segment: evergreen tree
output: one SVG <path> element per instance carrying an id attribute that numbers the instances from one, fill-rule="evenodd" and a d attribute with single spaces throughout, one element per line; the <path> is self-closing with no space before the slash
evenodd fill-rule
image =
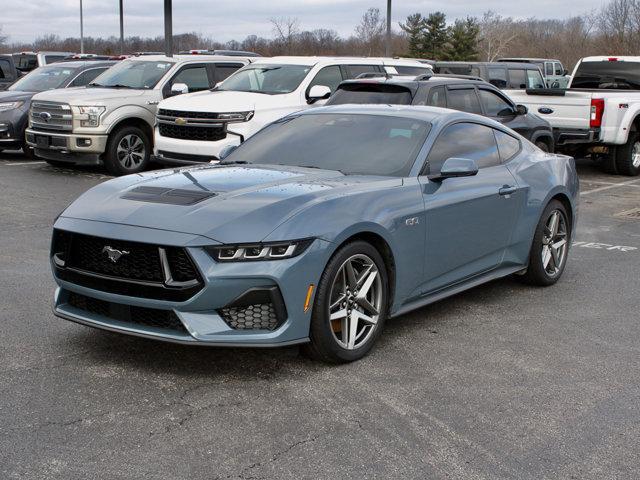
<path id="1" fill-rule="evenodd" d="M 406 21 L 404 24 L 400 23 L 400 28 L 408 34 L 409 48 L 409 56 L 418 58 L 423 56 L 425 53 L 423 45 L 423 40 L 425 25 L 425 20 L 419 12 L 408 16 Z"/>
<path id="2" fill-rule="evenodd" d="M 459 19 L 455 21 L 454 25 L 449 30 L 449 41 L 444 53 L 444 59 L 454 61 L 472 61 L 477 60 L 478 54 L 477 46 L 478 48 L 479 25 L 477 20 L 471 16 L 463 20 Z"/>
<path id="3" fill-rule="evenodd" d="M 438 60 L 443 59 L 449 36 L 449 32 L 446 23 L 446 17 L 444 13 L 440 12 L 430 13 L 425 22 L 423 40 L 424 50 L 431 59 Z"/>

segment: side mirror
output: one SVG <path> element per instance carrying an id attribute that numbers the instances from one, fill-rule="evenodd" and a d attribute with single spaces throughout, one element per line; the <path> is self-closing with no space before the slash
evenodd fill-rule
<path id="1" fill-rule="evenodd" d="M 328 86 L 320 85 L 314 85 L 309 91 L 307 98 L 309 104 L 312 104 L 320 100 L 328 99 L 331 94 L 331 90 Z"/>
<path id="2" fill-rule="evenodd" d="M 446 160 L 442 166 L 439 174 L 427 177 L 431 180 L 436 181 L 441 181 L 447 178 L 452 178 L 474 176 L 478 174 L 478 167 L 475 161 L 471 159 L 461 158 L 457 158 L 453 157 Z"/>
<path id="3" fill-rule="evenodd" d="M 177 95 L 189 93 L 189 89 L 187 85 L 183 83 L 174 83 L 171 88 L 171 94 L 172 96 Z"/>
<path id="4" fill-rule="evenodd" d="M 526 115 L 528 112 L 528 108 L 524 105 L 519 104 L 517 105 L 516 106 L 516 110 L 518 115 Z"/>
<path id="5" fill-rule="evenodd" d="M 229 156 L 232 152 L 238 148 L 238 146 L 236 145 L 228 145 L 221 150 L 218 156 L 219 160 L 223 160 Z"/>

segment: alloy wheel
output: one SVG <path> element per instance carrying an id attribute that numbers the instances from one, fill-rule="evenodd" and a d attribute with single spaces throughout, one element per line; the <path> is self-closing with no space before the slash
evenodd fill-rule
<path id="1" fill-rule="evenodd" d="M 354 350 L 365 344 L 375 331 L 379 317 L 384 295 L 380 273 L 375 263 L 368 255 L 358 254 L 352 256 L 345 261 L 338 270 L 332 284 L 330 297 L 329 318 L 334 338 L 341 347 L 348 350 Z"/>
<path id="2" fill-rule="evenodd" d="M 132 134 L 123 136 L 118 144 L 116 152 L 117 158 L 119 162 L 125 169 L 129 170 L 138 168 L 144 160 L 146 153 L 144 142 L 138 135 Z"/>
<path id="3" fill-rule="evenodd" d="M 552 277 L 557 275 L 561 270 L 566 256 L 568 245 L 567 224 L 564 214 L 559 210 L 553 210 L 550 215 L 546 223 L 542 240 L 542 262 L 545 272 Z"/>

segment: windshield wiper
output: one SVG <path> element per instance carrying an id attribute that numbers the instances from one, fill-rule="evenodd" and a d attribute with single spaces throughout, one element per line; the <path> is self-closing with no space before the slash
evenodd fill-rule
<path id="1" fill-rule="evenodd" d="M 242 164 L 247 164 L 250 162 L 239 160 L 241 161 L 223 161 L 225 160 L 218 162 L 218 165 L 223 165 Z"/>

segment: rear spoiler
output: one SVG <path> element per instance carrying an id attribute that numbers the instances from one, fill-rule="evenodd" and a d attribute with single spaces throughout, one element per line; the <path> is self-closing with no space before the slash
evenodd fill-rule
<path id="1" fill-rule="evenodd" d="M 525 91 L 527 95 L 550 96 L 565 96 L 566 93 L 566 89 L 554 88 L 544 88 L 542 89 L 526 89 Z"/>

